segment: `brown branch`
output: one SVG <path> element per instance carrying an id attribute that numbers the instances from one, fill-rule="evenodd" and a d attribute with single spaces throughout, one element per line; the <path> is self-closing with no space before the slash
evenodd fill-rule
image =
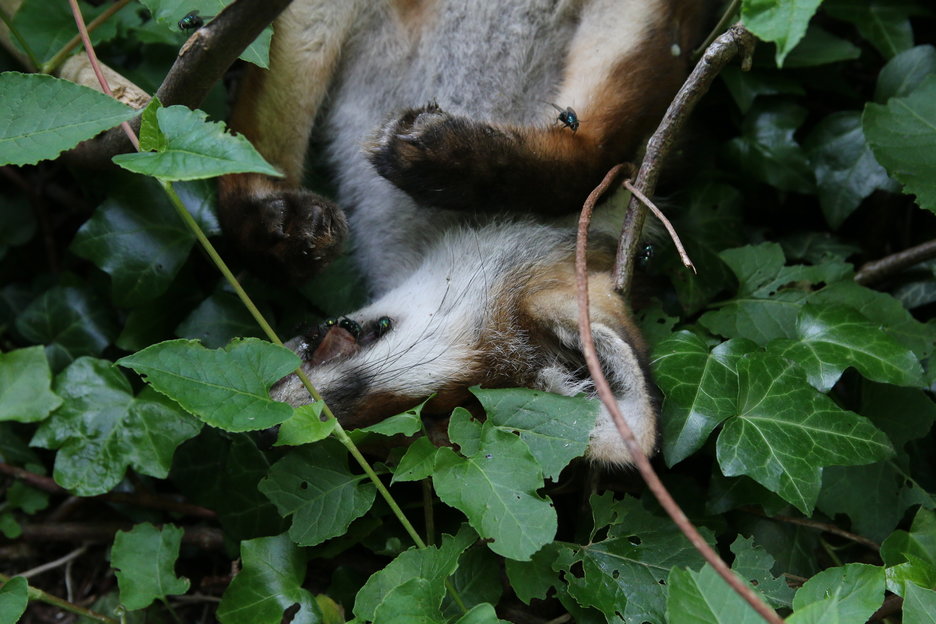
<path id="1" fill-rule="evenodd" d="M 896 595 L 891 595 L 884 599 L 883 605 L 867 620 L 868 624 L 884 620 L 890 616 L 900 611 L 903 606 L 903 597 Z"/>
<path id="2" fill-rule="evenodd" d="M 833 524 L 818 521 L 806 518 L 782 515 L 769 515 L 753 507 L 743 507 L 742 510 L 748 513 L 776 521 L 805 527 L 836 535 L 868 547 L 876 552 L 880 551 L 880 545 L 872 540 L 863 536 L 845 530 Z"/>
<path id="3" fill-rule="evenodd" d="M 695 105 L 708 90 L 715 77 L 726 64 L 739 53 L 743 56 L 743 68 L 749 66 L 755 38 L 739 24 L 732 27 L 714 41 L 677 94 L 649 142 L 634 185 L 646 196 L 652 196 L 656 187 L 662 164 L 672 148 L 673 142 Z M 615 289 L 622 294 L 627 294 L 633 276 L 635 252 L 639 244 L 647 211 L 636 197 L 631 197 L 619 242 L 613 279 Z"/>
<path id="4" fill-rule="evenodd" d="M 236 0 L 203 27 L 195 31 L 181 49 L 174 64 L 167 74 L 156 94 L 164 106 L 181 104 L 193 108 L 200 106 L 211 89 L 248 45 L 290 4 L 292 0 Z M 98 168 L 109 166 L 114 155 L 130 151 L 132 146 L 126 136 L 118 129 L 111 129 L 93 140 L 87 141 L 74 150 L 72 156 L 83 166 Z M 139 131 L 140 119 L 136 118 L 129 123 L 135 132 Z"/>
<path id="5" fill-rule="evenodd" d="M 662 223 L 674 244 L 682 262 L 685 267 L 690 269 L 697 274 L 697 270 L 688 255 L 679 237 L 671 223 L 655 204 L 628 180 L 625 180 L 623 185 L 646 206 L 661 223 Z"/>
<path id="6" fill-rule="evenodd" d="M 931 240 L 926 242 L 874 261 L 867 262 L 855 273 L 854 281 L 862 285 L 869 286 L 879 282 L 916 264 L 936 257 L 936 240 Z"/>
<path id="7" fill-rule="evenodd" d="M 766 621 L 772 624 L 782 624 L 782 619 L 745 583 L 732 573 L 729 567 L 707 543 L 666 489 L 652 468 L 648 459 L 637 442 L 632 431 L 622 416 L 612 391 L 602 371 L 593 340 L 589 315 L 588 276 L 586 258 L 588 230 L 594 205 L 622 170 L 622 165 L 617 165 L 608 172 L 603 180 L 589 196 L 583 206 L 578 226 L 575 259 L 580 338 L 589 372 L 602 402 L 609 411 L 634 463 L 650 490 L 675 523 L 718 574 Z"/>
<path id="8" fill-rule="evenodd" d="M 107 502 L 160 510 L 203 519 L 213 519 L 217 517 L 215 512 L 207 508 L 150 494 L 142 493 L 111 492 L 88 498 Z M 56 483 L 52 478 L 30 472 L 24 469 L 4 463 L 0 463 L 0 474 L 5 474 L 20 480 L 35 488 L 54 495 L 66 495 L 70 493 Z"/>
<path id="9" fill-rule="evenodd" d="M 24 524 L 19 539 L 30 542 L 86 543 L 110 543 L 117 531 L 128 531 L 135 527 L 135 523 L 96 523 L 62 522 L 60 523 Z M 223 550 L 224 540 L 221 530 L 213 527 L 185 526 L 182 541 L 205 550 Z"/>

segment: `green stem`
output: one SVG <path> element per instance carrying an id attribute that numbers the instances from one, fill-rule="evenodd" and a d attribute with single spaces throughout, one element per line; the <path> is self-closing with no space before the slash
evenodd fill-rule
<path id="1" fill-rule="evenodd" d="M 33 52 L 17 28 L 13 24 L 12 18 L 7 14 L 5 10 L 0 9 L 0 19 L 7 27 L 12 35 L 20 45 L 27 56 L 31 66 L 31 67 L 26 68 L 32 71 L 39 67 L 39 63 Z"/>
<path id="2" fill-rule="evenodd" d="M 62 599 L 29 585 L 28 588 L 28 598 L 31 600 L 38 600 L 57 607 L 71 613 L 75 613 L 84 617 L 109 624 L 119 624 L 118 620 L 109 617 L 68 602 Z M 0 573 L 0 586 L 4 585 L 13 578 Z"/>
<path id="3" fill-rule="evenodd" d="M 71 53 L 81 42 L 81 35 L 75 35 L 72 39 L 67 42 L 52 58 L 41 67 L 42 73 L 52 73 L 66 60 Z M 108 19 L 128 4 L 131 0 L 120 0 L 110 6 L 92 21 L 88 23 L 86 29 L 89 34 Z"/>

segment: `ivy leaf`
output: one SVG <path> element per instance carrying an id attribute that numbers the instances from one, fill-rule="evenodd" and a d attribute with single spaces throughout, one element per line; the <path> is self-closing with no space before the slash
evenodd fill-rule
<path id="1" fill-rule="evenodd" d="M 869 144 L 877 159 L 893 177 L 903 184 L 905 192 L 916 195 L 917 203 L 925 209 L 936 212 L 936 114 L 936 76 L 930 76 L 907 96 L 890 98 L 885 105 L 870 103 L 866 104 L 862 119 L 863 128 Z"/>
<path id="2" fill-rule="evenodd" d="M 190 312 L 186 318 L 176 327 L 175 332 L 179 337 L 200 340 L 207 348 L 217 348 L 222 347 L 238 337 L 261 337 L 262 333 L 256 321 L 238 298 L 232 293 L 225 291 L 217 291 L 204 300 Z"/>
<path id="3" fill-rule="evenodd" d="M 121 602 L 129 611 L 148 607 L 155 599 L 164 599 L 168 596 L 186 593 L 190 585 L 189 579 L 175 577 L 174 569 L 184 530 L 169 523 L 158 529 L 149 522 L 136 524 L 130 531 L 117 531 L 111 553 L 111 563 L 116 572 L 120 593 Z"/>
<path id="4" fill-rule="evenodd" d="M 54 159 L 63 151 L 70 149 L 79 143 L 134 117 L 137 111 L 95 90 L 44 74 L 23 74 L 15 72 L 2 72 L 0 76 L 0 92 L 5 93 L 0 103 L 0 165 L 18 165 L 35 164 L 41 160 Z"/>
<path id="5" fill-rule="evenodd" d="M 257 488 L 275 504 L 282 517 L 292 516 L 292 524 L 289 531 L 290 539 L 302 546 L 316 545 L 328 539 L 345 533 L 351 522 L 368 511 L 373 503 L 376 491 L 366 476 L 350 473 L 347 462 L 347 451 L 338 442 L 328 439 L 309 446 L 293 450 L 270 468 L 269 476 L 260 482 Z"/>
<path id="6" fill-rule="evenodd" d="M 466 514 L 471 525 L 483 538 L 491 540 L 488 545 L 494 552 L 512 559 L 527 560 L 544 545 L 553 540 L 557 526 L 556 512 L 550 502 L 540 497 L 535 491 L 543 486 L 542 472 L 524 442 L 514 435 L 497 429 L 491 422 L 477 423 L 464 414 L 453 414 L 449 430 L 451 441 L 457 445 L 477 434 L 480 440 L 480 448 L 463 458 L 448 448 L 440 448 L 437 454 L 433 483 L 440 500 Z M 468 435 L 459 430 L 459 426 L 469 431 Z"/>
<path id="7" fill-rule="evenodd" d="M 174 403 L 149 389 L 145 389 L 135 398 L 128 380 L 108 361 L 85 357 L 77 360 L 55 378 L 54 391 L 65 401 L 52 417 L 41 424 L 30 444 L 46 448 L 58 449 L 53 476 L 59 484 L 80 496 L 91 496 L 107 492 L 118 484 L 129 466 L 144 474 L 159 478 L 167 477 L 174 451 L 179 444 L 197 434 L 201 425 L 192 419 Z"/>
<path id="8" fill-rule="evenodd" d="M 474 386 L 471 391 L 480 401 L 490 422 L 503 431 L 518 434 L 542 468 L 545 477 L 554 480 L 558 479 L 560 472 L 572 459 L 584 455 L 599 409 L 598 401 L 581 397 L 567 397 L 524 388 L 487 390 Z"/>
<path id="9" fill-rule="evenodd" d="M 797 341 L 778 340 L 768 345 L 768 350 L 796 362 L 805 370 L 809 383 L 822 392 L 828 392 L 839 379 L 846 368 L 854 367 L 865 377 L 874 381 L 904 386 L 923 386 L 922 369 L 913 352 L 896 342 L 875 325 L 850 308 L 839 305 L 819 305 L 807 303 L 801 307 L 796 325 Z"/>
<path id="10" fill-rule="evenodd" d="M 726 476 L 748 475 L 807 514 L 812 510 L 819 492 L 822 467 L 830 465 L 861 465 L 885 458 L 894 453 L 885 435 L 870 424 L 865 418 L 839 408 L 827 397 L 809 386 L 797 365 L 774 355 L 755 353 L 746 356 L 737 362 L 739 381 L 739 414 L 725 423 L 717 441 L 716 449 L 719 465 Z"/>
<path id="11" fill-rule="evenodd" d="M 913 32 L 908 16 L 914 11 L 909 5 L 891 0 L 868 0 L 858 3 L 847 0 L 829 0 L 822 6 L 829 15 L 855 24 L 863 38 L 869 41 L 885 58 L 890 58 L 913 45 Z"/>
<path id="12" fill-rule="evenodd" d="M 15 576 L 0 586 L 0 624 L 16 624 L 25 611 L 28 604 L 28 584 L 25 578 L 21 576 Z"/>
<path id="13" fill-rule="evenodd" d="M 936 624 L 936 592 L 930 589 L 926 589 L 914 584 L 907 584 L 902 611 L 902 624 Z"/>
<path id="14" fill-rule="evenodd" d="M 885 64 L 878 75 L 874 98 L 877 103 L 883 103 L 893 97 L 903 97 L 908 95 L 931 74 L 936 73 L 936 48 L 932 45 L 921 45 L 900 52 Z"/>
<path id="15" fill-rule="evenodd" d="M 444 535 L 440 547 L 431 546 L 421 549 L 411 548 L 401 553 L 385 567 L 373 574 L 356 595 L 353 611 L 357 619 L 365 621 L 378 621 L 375 616 L 378 608 L 392 591 L 409 579 L 420 579 L 426 581 L 431 592 L 428 596 L 435 604 L 434 614 L 438 614 L 438 608 L 445 594 L 445 581 L 456 569 L 459 557 L 478 536 L 464 524 L 455 536 Z"/>
<path id="16" fill-rule="evenodd" d="M 765 620 L 715 572 L 707 563 L 699 572 L 681 568 L 672 568 L 667 581 L 669 589 L 666 605 L 666 614 L 668 622 L 692 622 L 696 624 L 758 624 Z"/>
<path id="17" fill-rule="evenodd" d="M 174 340 L 160 343 L 116 361 L 118 365 L 133 369 L 158 391 L 170 397 L 191 413 L 206 423 L 232 432 L 249 431 L 271 427 L 288 419 L 292 414 L 292 407 L 269 399 L 269 390 L 273 383 L 295 370 L 299 365 L 299 359 L 290 350 L 256 339 L 234 340 L 223 349 L 209 350 L 192 340 Z"/>
<path id="18" fill-rule="evenodd" d="M 555 567 L 564 571 L 570 595 L 582 606 L 598 608 L 611 622 L 616 616 L 628 621 L 662 624 L 664 617 L 668 571 L 674 566 L 699 567 L 704 560 L 674 524 L 645 510 L 639 501 L 630 496 L 615 502 L 609 493 L 602 496 L 592 496 L 590 500 L 596 525 L 590 543 L 582 546 L 562 545 Z M 596 535 L 608 526 L 605 538 L 595 542 Z M 711 543 L 713 538 L 703 531 L 706 540 Z"/>
<path id="19" fill-rule="evenodd" d="M 737 413 L 738 378 L 735 366 L 737 358 L 758 348 L 749 340 L 738 339 L 725 342 L 711 350 L 699 337 L 689 331 L 680 331 L 659 344 L 654 352 L 652 365 L 654 377 L 665 396 L 662 418 L 663 449 L 667 465 L 672 466 L 696 452 L 720 423 Z"/>
<path id="20" fill-rule="evenodd" d="M 888 189 L 892 184 L 887 173 L 876 160 L 867 143 L 862 129 L 860 113 L 853 111 L 843 111 L 828 116 L 819 122 L 810 133 L 804 145 L 815 174 L 820 205 L 827 222 L 833 229 L 837 229 L 865 198 L 877 189 Z"/>
<path id="21" fill-rule="evenodd" d="M 844 622 L 866 622 L 884 601 L 885 577 L 883 568 L 864 564 L 852 563 L 844 566 L 826 569 L 811 578 L 797 591 L 793 601 L 794 613 L 787 621 L 793 623 L 833 621 Z M 829 606 L 835 615 L 832 620 L 816 620 L 816 613 L 829 613 Z M 829 603 L 819 607 L 815 603 Z"/>
<path id="22" fill-rule="evenodd" d="M 808 23 L 823 0 L 742 0 L 741 15 L 744 25 L 759 38 L 776 44 L 776 64 L 782 67 L 784 59 L 806 33 Z"/>
<path id="23" fill-rule="evenodd" d="M 792 608 L 794 591 L 787 583 L 783 575 L 775 577 L 772 572 L 775 562 L 774 558 L 760 546 L 755 544 L 752 538 L 739 535 L 729 548 L 736 557 L 732 563 L 732 570 L 755 587 L 773 608 Z"/>
<path id="24" fill-rule="evenodd" d="M 0 421 L 35 422 L 44 420 L 50 412 L 60 406 L 63 400 L 51 391 L 51 373 L 46 355 L 42 346 L 35 346 L 0 354 Z"/>
<path id="25" fill-rule="evenodd" d="M 56 286 L 48 290 L 31 302 L 16 320 L 16 329 L 32 343 L 46 344 L 46 352 L 53 370 L 58 371 L 77 358 L 84 355 L 98 356 L 114 339 L 116 332 L 111 310 L 86 288 Z"/>
<path id="26" fill-rule="evenodd" d="M 115 156 L 112 161 L 127 170 L 167 181 L 190 180 L 209 178 L 231 173 L 255 172 L 277 177 L 283 176 L 259 155 L 247 139 L 240 135 L 232 135 L 226 132 L 223 123 L 207 121 L 207 114 L 202 111 L 189 109 L 183 105 L 158 108 L 156 113 L 159 129 L 166 140 L 156 143 L 161 149 L 155 152 L 140 152 Z"/>
<path id="27" fill-rule="evenodd" d="M 881 545 L 881 557 L 886 566 L 887 589 L 901 596 L 906 596 L 906 587 L 912 583 L 925 587 L 936 587 L 936 512 L 922 508 L 917 511 L 909 531 L 899 530 L 891 534 Z"/>
<path id="28" fill-rule="evenodd" d="M 279 624 L 283 619 L 285 612 L 295 605 L 300 606 L 290 621 L 294 624 L 319 624 L 323 622 L 321 612 L 312 594 L 302 587 L 306 571 L 306 556 L 303 550 L 296 547 L 286 534 L 241 541 L 240 549 L 243 567 L 224 592 L 217 613 L 218 620 L 223 624 Z"/>

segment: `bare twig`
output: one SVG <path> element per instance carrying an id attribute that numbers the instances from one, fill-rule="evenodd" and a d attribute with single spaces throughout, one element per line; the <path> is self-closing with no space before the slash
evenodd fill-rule
<path id="1" fill-rule="evenodd" d="M 83 545 L 78 548 L 55 560 L 41 565 L 20 573 L 17 575 L 27 578 L 38 575 L 47 571 L 51 570 L 68 563 L 85 553 L 88 547 Z"/>
<path id="2" fill-rule="evenodd" d="M 907 268 L 919 263 L 936 257 L 936 240 L 932 240 L 874 261 L 867 262 L 858 270 L 854 278 L 857 283 L 867 286 L 877 283 Z"/>
<path id="3" fill-rule="evenodd" d="M 782 515 L 768 515 L 757 509 L 752 507 L 744 507 L 742 511 L 780 522 L 802 526 L 814 529 L 839 536 L 872 549 L 876 552 L 880 550 L 880 545 L 872 540 L 860 535 L 845 530 L 833 524 L 821 522 L 806 518 Z"/>
<path id="4" fill-rule="evenodd" d="M 663 162 L 672 147 L 673 142 L 695 105 L 706 92 L 717 74 L 735 56 L 740 53 L 745 60 L 741 66 L 745 68 L 749 65 L 754 43 L 754 36 L 739 24 L 732 27 L 718 38 L 708 49 L 672 102 L 659 126 L 649 141 L 644 158 L 634 184 L 646 196 L 653 195 Z M 640 241 L 646 211 L 637 198 L 632 196 L 624 222 L 618 248 L 613 279 L 615 289 L 625 295 L 629 289 L 634 269 L 634 253 Z"/>
<path id="5" fill-rule="evenodd" d="M 892 595 L 885 598 L 883 605 L 868 619 L 867 623 L 879 622 L 900 611 L 903 606 L 903 597 L 896 595 Z"/>
<path id="6" fill-rule="evenodd" d="M 694 273 L 698 273 L 674 228 L 671 223 L 649 198 L 647 197 L 628 180 L 625 180 L 623 185 L 632 193 L 661 221 L 671 238 L 685 267 L 690 268 Z"/>
<path id="7" fill-rule="evenodd" d="M 117 531 L 130 531 L 135 525 L 131 523 L 92 523 L 65 522 L 61 523 L 25 524 L 20 539 L 29 542 L 38 542 L 79 543 L 83 542 L 102 543 L 110 543 Z M 182 541 L 205 550 L 217 551 L 223 549 L 224 541 L 221 530 L 213 527 L 185 526 Z"/>
<path id="8" fill-rule="evenodd" d="M 180 51 L 176 61 L 164 79 L 156 94 L 164 106 L 181 104 L 193 108 L 200 106 L 214 84 L 220 80 L 224 73 L 249 44 L 289 5 L 292 0 L 236 0 L 203 27 L 195 31 Z M 80 146 L 80 152 L 75 155 L 82 165 L 92 167 L 108 166 L 113 155 L 129 151 L 131 146 L 125 135 L 114 128 Z M 138 117 L 130 122 L 132 128 L 138 132 L 140 121 Z"/>
<path id="9" fill-rule="evenodd" d="M 608 410 L 628 450 L 635 465 L 651 491 L 675 523 L 718 574 L 770 624 L 782 624 L 782 620 L 769 606 L 764 603 L 750 587 L 733 574 L 728 566 L 708 544 L 693 525 L 660 481 L 620 412 L 612 391 L 602 371 L 593 340 L 589 315 L 588 274 L 586 261 L 588 229 L 594 205 L 620 172 L 622 165 L 617 165 L 608 172 L 599 186 L 589 195 L 583 207 L 579 221 L 576 248 L 576 273 L 580 336 L 587 366 L 601 401 Z"/>

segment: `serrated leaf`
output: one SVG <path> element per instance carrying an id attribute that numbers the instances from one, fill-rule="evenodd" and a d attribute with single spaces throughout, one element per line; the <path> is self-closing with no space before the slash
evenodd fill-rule
<path id="1" fill-rule="evenodd" d="M 438 449 L 428 438 L 423 436 L 414 441 L 407 449 L 394 472 L 391 483 L 421 480 L 431 475 L 434 469 L 436 453 Z"/>
<path id="2" fill-rule="evenodd" d="M 778 340 L 767 346 L 769 351 L 796 362 L 806 371 L 809 383 L 822 392 L 828 392 L 839 379 L 846 368 L 853 367 L 870 380 L 904 386 L 923 386 L 922 367 L 912 351 L 894 341 L 880 328 L 852 309 L 844 306 L 827 304 L 822 306 L 806 303 L 800 309 L 796 324 L 797 340 Z"/>
<path id="3" fill-rule="evenodd" d="M 35 422 L 45 419 L 51 411 L 57 408 L 63 401 L 51 391 L 51 373 L 44 349 L 40 346 L 35 346 L 0 354 L 0 421 Z"/>
<path id="4" fill-rule="evenodd" d="M 773 355 L 754 353 L 746 356 L 737 362 L 739 381 L 739 414 L 724 424 L 716 444 L 717 458 L 725 476 L 748 475 L 807 514 L 811 512 L 819 492 L 822 467 L 830 465 L 861 465 L 888 457 L 894 452 L 885 435 L 872 426 L 865 418 L 838 408 L 832 401 L 809 386 L 799 368 L 793 363 Z"/>
<path id="5" fill-rule="evenodd" d="M 783 576 L 775 576 L 772 572 L 775 562 L 774 558 L 760 546 L 755 544 L 752 538 L 738 535 L 730 548 L 735 557 L 731 567 L 733 571 L 754 586 L 773 608 L 791 608 L 794 594 L 794 590 L 789 586 Z"/>
<path id="6" fill-rule="evenodd" d="M 758 624 L 765 620 L 713 570 L 707 563 L 698 573 L 687 569 L 675 568 L 670 572 L 667 582 L 669 589 L 666 605 L 667 621 L 689 624 Z"/>
<path id="7" fill-rule="evenodd" d="M 909 584 L 906 588 L 902 612 L 902 624 L 936 624 L 936 591 L 920 587 L 914 584 Z"/>
<path id="8" fill-rule="evenodd" d="M 794 613 L 787 621 L 800 623 L 817 621 L 864 622 L 882 605 L 884 599 L 885 577 L 883 568 L 864 564 L 852 563 L 844 566 L 826 569 L 811 578 L 797 591 L 793 601 Z M 816 609 L 826 614 L 826 607 L 815 607 L 814 603 L 827 603 L 833 608 L 834 620 L 815 620 Z M 800 615 L 808 607 L 810 608 L 806 614 Z"/>
<path id="9" fill-rule="evenodd" d="M 890 58 L 899 52 L 913 45 L 913 31 L 908 15 L 914 12 L 910 5 L 890 0 L 866 0 L 862 2 L 854 2 L 850 0 L 827 0 L 823 7 L 826 12 L 835 17 L 855 24 L 863 38 L 869 41 L 885 58 Z"/>
<path id="10" fill-rule="evenodd" d="M 149 180 L 141 180 L 132 196 L 114 194 L 97 208 L 93 216 L 77 232 L 70 248 L 78 255 L 91 261 L 112 277 L 112 298 L 117 305 L 123 307 L 137 306 L 151 300 L 164 292 L 188 256 L 195 239 L 194 234 L 186 227 L 155 183 Z"/>
<path id="11" fill-rule="evenodd" d="M 0 103 L 0 164 L 24 165 L 55 158 L 63 151 L 71 148 L 81 142 L 134 117 L 138 113 L 128 106 L 90 88 L 42 74 L 23 74 L 15 72 L 2 72 L 0 76 L 0 92 L 5 93 Z"/>
<path id="12" fill-rule="evenodd" d="M 628 497 L 618 502 L 608 495 L 590 497 L 596 521 L 592 541 L 584 546 L 563 545 L 559 560 L 552 566 L 564 571 L 570 595 L 582 606 L 598 608 L 611 622 L 618 616 L 627 621 L 663 624 L 664 620 L 667 578 L 670 569 L 676 566 L 699 567 L 703 558 L 673 523 L 646 511 L 636 499 Z M 595 542 L 595 532 L 611 521 L 604 539 Z M 703 530 L 703 537 L 710 543 L 714 540 L 707 531 Z"/>
<path id="13" fill-rule="evenodd" d="M 180 105 L 158 108 L 156 115 L 160 130 L 165 138 L 165 143 L 160 143 L 162 150 L 155 152 L 140 152 L 115 156 L 112 161 L 127 170 L 167 181 L 192 180 L 208 178 L 231 173 L 254 172 L 277 177 L 283 177 L 278 171 L 263 159 L 243 135 L 233 135 L 226 132 L 224 123 L 207 121 L 207 114 L 199 110 L 192 110 Z"/>
<path id="14" fill-rule="evenodd" d="M 782 66 L 785 57 L 797 44 L 804 35 L 809 21 L 823 0 L 743 0 L 741 7 L 741 15 L 744 25 L 761 40 L 777 43 L 776 60 L 778 66 Z"/>
<path id="15" fill-rule="evenodd" d="M 883 103 L 891 97 L 903 97 L 909 95 L 928 75 L 936 73 L 936 48 L 932 45 L 920 45 L 901 52 L 888 61 L 879 73 L 875 90 L 874 101 L 878 103 Z"/>
<path id="16" fill-rule="evenodd" d="M 697 335 L 682 330 L 659 344 L 653 354 L 652 367 L 654 377 L 665 396 L 662 413 L 663 449 L 668 466 L 672 466 L 697 451 L 720 423 L 737 413 L 738 379 L 734 364 L 738 358 L 758 348 L 753 342 L 742 339 L 728 341 L 711 350 Z"/>
<path id="17" fill-rule="evenodd" d="M 296 446 L 319 441 L 329 436 L 337 424 L 337 420 L 323 416 L 322 411 L 324 407 L 324 402 L 317 402 L 294 408 L 292 416 L 281 424 L 277 437 L 276 446 L 287 445 Z"/>
<path id="18" fill-rule="evenodd" d="M 60 370 L 75 359 L 84 355 L 98 356 L 112 341 L 116 333 L 112 310 L 107 307 L 90 291 L 84 288 L 56 286 L 48 290 L 31 302 L 16 320 L 16 329 L 31 342 L 47 345 L 46 352 L 54 372 Z"/>
<path id="19" fill-rule="evenodd" d="M 111 563 L 116 572 L 120 593 L 121 602 L 129 611 L 147 607 L 155 600 L 187 592 L 190 584 L 188 579 L 175 577 L 174 568 L 181 544 L 183 529 L 167 523 L 160 530 L 148 522 L 135 525 L 130 531 L 117 531 L 111 553 Z"/>
<path id="20" fill-rule="evenodd" d="M 545 478 L 556 480 L 564 467 L 573 459 L 584 455 L 599 409 L 599 401 L 580 397 L 568 397 L 524 388 L 491 390 L 474 387 L 470 390 L 480 401 L 490 422 L 503 431 L 518 434 L 542 468 Z"/>
<path id="21" fill-rule="evenodd" d="M 194 415 L 206 423 L 232 432 L 248 431 L 267 428 L 283 422 L 292 416 L 292 407 L 269 399 L 269 390 L 272 384 L 296 369 L 300 362 L 294 353 L 285 348 L 252 338 L 232 341 L 225 349 L 208 350 L 193 340 L 174 340 L 160 343 L 116 361 L 118 365 L 133 369 L 157 390 L 173 399 Z"/>
<path id="22" fill-rule="evenodd" d="M 345 533 L 351 522 L 368 511 L 373 503 L 376 491 L 366 475 L 352 474 L 348 468 L 347 451 L 335 440 L 324 440 L 313 445 L 296 449 L 272 466 L 268 477 L 260 482 L 257 488 L 275 504 L 282 517 L 292 516 L 289 537 L 300 546 L 316 545 L 328 539 Z"/>
<path id="23" fill-rule="evenodd" d="M 440 448 L 437 454 L 433 483 L 437 494 L 443 502 L 462 511 L 481 537 L 491 540 L 488 545 L 494 552 L 512 559 L 527 560 L 544 545 L 553 540 L 557 526 L 556 512 L 550 502 L 540 497 L 536 491 L 544 485 L 541 471 L 525 443 L 516 436 L 498 429 L 490 422 L 480 424 L 472 421 L 465 427 L 479 432 L 480 446 L 476 452 L 464 457 L 457 455 L 450 448 Z M 464 441 L 462 432 L 449 427 L 450 441 L 459 445 Z"/>
<path id="24" fill-rule="evenodd" d="M 917 203 L 926 209 L 936 213 L 936 76 L 930 76 L 907 96 L 891 98 L 886 105 L 871 103 L 866 104 L 862 120 L 865 135 L 876 158 L 892 176 L 904 185 L 904 192 L 916 195 Z"/>
<path id="25" fill-rule="evenodd" d="M 128 380 L 108 361 L 84 357 L 77 360 L 55 378 L 54 391 L 65 401 L 51 418 L 41 424 L 30 444 L 58 450 L 53 476 L 59 484 L 80 496 L 91 496 L 107 492 L 118 484 L 129 465 L 141 473 L 165 479 L 170 467 L 173 453 L 178 445 L 198 433 L 201 426 L 171 401 L 149 389 L 145 389 L 135 398 Z"/>
<path id="26" fill-rule="evenodd" d="M 403 435 L 408 436 L 414 435 L 422 429 L 421 411 L 428 400 L 421 404 L 405 412 L 390 417 L 376 424 L 360 429 L 360 431 L 368 433 L 374 433 L 385 436 Z"/>
<path id="27" fill-rule="evenodd" d="M 374 620 L 377 609 L 393 589 L 410 579 L 417 578 L 427 581 L 432 592 L 432 599 L 436 601 L 436 612 L 444 596 L 446 589 L 443 582 L 456 570 L 459 557 L 477 537 L 474 532 L 463 525 L 455 536 L 444 535 L 440 547 L 430 546 L 421 549 L 411 548 L 401 553 L 385 567 L 372 575 L 356 595 L 353 612 L 359 620 Z"/>
<path id="28" fill-rule="evenodd" d="M 311 593 L 301 587 L 306 571 L 306 555 L 283 533 L 273 537 L 265 537 L 241 542 L 241 558 L 244 566 L 225 591 L 217 612 L 218 620 L 223 624 L 279 624 L 283 621 L 284 613 L 296 604 L 299 608 L 290 621 L 294 624 L 320 624 L 322 620 L 321 612 Z"/>
<path id="29" fill-rule="evenodd" d="M 813 128 L 804 144 L 816 177 L 819 200 L 825 219 L 833 229 L 837 229 L 862 201 L 875 190 L 889 188 L 891 184 L 890 178 L 874 157 L 865 139 L 861 124 L 861 115 L 855 111 L 842 111 L 828 116 Z"/>
<path id="30" fill-rule="evenodd" d="M 0 586 L 0 624 L 16 624 L 19 620 L 21 615 L 24 613 L 28 603 L 28 584 L 25 578 L 21 576 L 15 576 Z"/>

